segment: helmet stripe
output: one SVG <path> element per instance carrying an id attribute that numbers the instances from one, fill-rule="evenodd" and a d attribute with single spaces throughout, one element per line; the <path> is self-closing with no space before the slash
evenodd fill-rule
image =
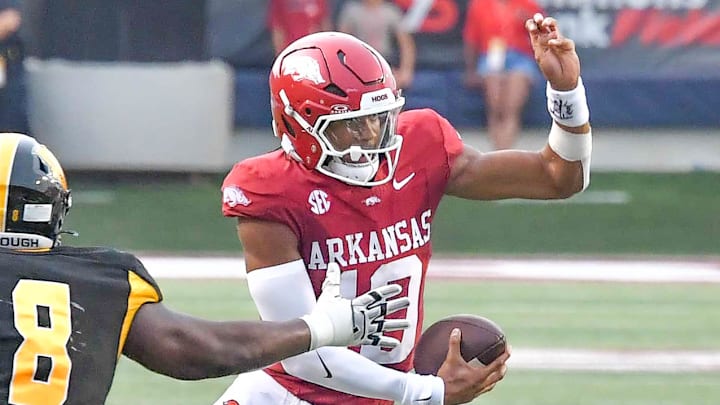
<path id="1" fill-rule="evenodd" d="M 7 207 L 9 191 L 9 187 L 16 150 L 19 144 L 21 138 L 16 134 L 0 134 L 0 220 L 0 232 L 4 232 L 6 229 L 6 223 Z"/>

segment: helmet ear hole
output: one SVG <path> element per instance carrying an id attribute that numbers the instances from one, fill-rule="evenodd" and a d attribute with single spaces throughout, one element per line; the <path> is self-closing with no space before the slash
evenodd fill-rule
<path id="1" fill-rule="evenodd" d="M 39 169 L 42 173 L 49 174 L 49 168 L 47 164 L 39 157 L 37 157 L 37 159 L 39 163 Z"/>
<path id="2" fill-rule="evenodd" d="M 294 137 L 296 136 L 292 127 L 290 123 L 285 116 L 282 116 L 283 125 L 284 125 L 288 134 Z"/>
<path id="3" fill-rule="evenodd" d="M 312 110 L 308 107 L 306 107 L 305 110 L 304 109 L 306 115 L 309 116 L 312 114 Z"/>

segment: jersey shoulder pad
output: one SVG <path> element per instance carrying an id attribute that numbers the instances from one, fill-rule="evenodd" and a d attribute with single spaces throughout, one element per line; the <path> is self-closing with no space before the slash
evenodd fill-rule
<path id="1" fill-rule="evenodd" d="M 234 166 L 223 182 L 222 189 L 223 197 L 222 208 L 224 216 L 245 216 L 270 219 L 294 204 L 291 201 L 296 197 L 294 190 L 305 181 L 303 170 L 298 163 L 287 159 L 282 151 L 277 151 L 242 161 Z"/>
<path id="2" fill-rule="evenodd" d="M 92 257 L 93 260 L 100 263 L 104 266 L 113 268 L 120 269 L 126 272 L 132 272 L 150 285 L 157 293 L 161 301 L 162 295 L 158 284 L 145 267 L 143 263 L 133 254 L 109 247 L 92 247 L 90 248 L 74 248 L 74 251 L 86 256 Z"/>
<path id="3" fill-rule="evenodd" d="M 400 116 L 398 127 L 398 133 L 404 137 L 403 149 L 414 148 L 422 150 L 440 151 L 444 150 L 447 155 L 454 156 L 458 154 L 463 148 L 462 140 L 458 132 L 448 120 L 432 109 L 420 109 L 403 112 Z"/>
<path id="4" fill-rule="evenodd" d="M 152 286 L 159 294 L 160 290 L 158 284 L 146 268 L 139 258 L 132 254 L 125 252 L 120 251 L 116 251 L 117 255 L 121 259 L 123 263 L 123 267 L 134 273 Z"/>
<path id="5" fill-rule="evenodd" d="M 398 125 L 398 132 L 406 138 L 413 138 L 420 137 L 425 138 L 430 137 L 433 142 L 441 142 L 449 133 L 457 137 L 457 131 L 448 120 L 432 109 L 426 108 L 425 109 L 409 110 L 400 114 Z"/>
<path id="6" fill-rule="evenodd" d="M 284 153 L 277 151 L 255 157 L 249 158 L 235 164 L 231 170 L 226 176 L 223 182 L 223 189 L 228 186 L 236 186 L 253 193 L 260 193 L 269 194 L 282 192 L 282 188 L 279 184 L 282 179 L 286 177 L 289 170 L 289 161 L 285 158 Z"/>

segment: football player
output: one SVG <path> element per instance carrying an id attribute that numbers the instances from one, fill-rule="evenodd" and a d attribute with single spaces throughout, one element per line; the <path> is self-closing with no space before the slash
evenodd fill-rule
<path id="1" fill-rule="evenodd" d="M 123 354 L 156 372 L 180 379 L 198 379 L 228 375 L 253 369 L 325 345 L 368 344 L 372 346 L 392 348 L 400 342 L 381 333 L 407 327 L 405 320 L 385 320 L 384 316 L 409 306 L 407 298 L 387 299 L 400 293 L 401 288 L 382 287 L 351 301 L 340 298 L 339 269 L 329 271 L 318 305 L 302 319 L 287 318 L 284 322 L 211 322 L 175 312 L 164 306 L 160 289 L 141 262 L 131 254 L 100 247 L 83 248 L 60 246 L 63 221 L 72 201 L 63 170 L 51 152 L 32 138 L 21 134 L 0 134 L 0 297 L 0 403 L 31 405 L 105 404 L 119 356 Z"/>
<path id="2" fill-rule="evenodd" d="M 508 350 L 488 366 L 474 367 L 461 359 L 458 348 L 461 337 L 455 332 L 449 339 L 449 355 L 436 376 L 412 374 L 413 350 L 422 330 L 425 277 L 431 255 L 431 226 L 443 194 L 479 201 L 510 198 L 563 199 L 583 190 L 589 183 L 591 140 L 588 109 L 574 42 L 561 34 L 555 20 L 536 13 L 526 24 L 539 68 L 547 80 L 548 110 L 553 119 L 547 146 L 538 151 L 503 151 L 482 153 L 466 145 L 448 120 L 429 109 L 401 112 L 404 102 L 386 60 L 364 42 L 346 34 L 327 32 L 309 35 L 288 46 L 275 60 L 269 79 L 274 130 L 282 149 L 236 163 L 223 183 L 223 215 L 237 218 L 237 229 L 248 271 L 248 287 L 263 320 L 284 320 L 310 313 L 331 262 L 341 266 L 341 290 L 343 297 L 354 297 L 378 286 L 400 284 L 411 303 L 405 314 L 411 325 L 406 331 L 388 333 L 401 341 L 391 350 L 365 345 L 343 348 L 323 348 L 284 360 L 265 369 L 240 375 L 215 404 L 234 401 L 246 405 L 277 404 L 305 404 L 402 405 L 464 403 L 493 388 L 505 375 Z"/>

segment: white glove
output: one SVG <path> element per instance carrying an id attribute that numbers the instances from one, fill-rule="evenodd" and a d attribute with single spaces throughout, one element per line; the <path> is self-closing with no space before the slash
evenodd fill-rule
<path id="1" fill-rule="evenodd" d="M 340 267 L 335 263 L 330 262 L 322 288 L 322 292 L 311 314 L 303 316 L 302 319 L 307 323 L 311 333 L 310 351 L 322 346 L 340 346 L 369 345 L 393 348 L 400 343 L 397 339 L 382 335 L 382 332 L 406 329 L 409 325 L 408 321 L 404 319 L 385 320 L 385 316 L 410 306 L 408 297 L 387 300 L 402 291 L 402 286 L 391 284 L 379 287 L 351 300 L 343 299 L 340 295 Z"/>

